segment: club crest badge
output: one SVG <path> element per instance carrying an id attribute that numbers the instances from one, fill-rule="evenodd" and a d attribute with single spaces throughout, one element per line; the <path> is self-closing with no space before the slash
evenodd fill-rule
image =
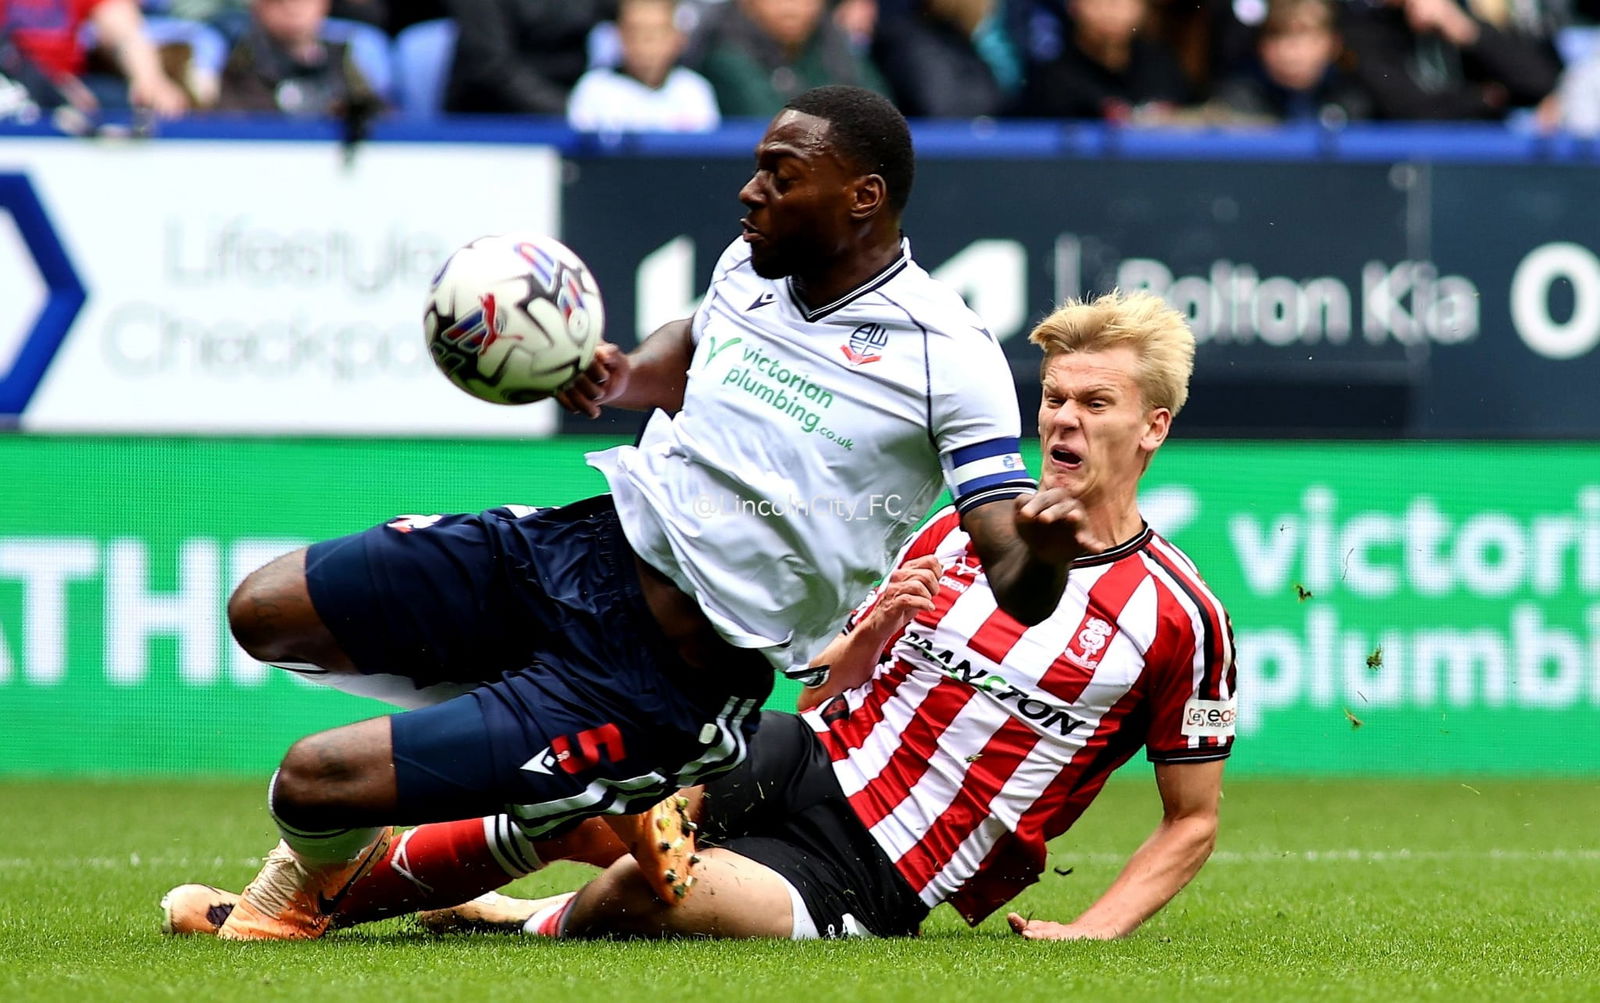
<path id="1" fill-rule="evenodd" d="M 873 323 L 866 323 L 855 328 L 845 345 L 841 346 L 841 350 L 850 365 L 856 367 L 878 361 L 882 358 L 881 352 L 887 342 L 887 330 L 884 325 Z"/>

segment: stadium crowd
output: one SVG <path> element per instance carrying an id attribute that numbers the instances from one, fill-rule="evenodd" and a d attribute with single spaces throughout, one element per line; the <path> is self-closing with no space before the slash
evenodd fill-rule
<path id="1" fill-rule="evenodd" d="M 827 83 L 858 84 L 888 94 L 908 117 L 1075 119 L 1142 125 L 1319 122 L 1330 127 L 1361 120 L 1524 121 L 1548 128 L 1600 129 L 1600 0 L 0 0 L 0 122 L 55 110 L 86 116 L 131 106 L 162 118 L 205 112 L 249 112 L 301 116 L 396 114 L 420 120 L 451 112 L 561 116 L 587 131 L 705 130 L 727 117 L 767 118 L 801 90 Z"/>

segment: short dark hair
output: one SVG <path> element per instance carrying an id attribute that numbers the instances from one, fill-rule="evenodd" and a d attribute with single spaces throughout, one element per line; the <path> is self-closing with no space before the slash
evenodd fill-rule
<path id="1" fill-rule="evenodd" d="M 853 86 L 829 85 L 806 90 L 783 106 L 830 122 L 829 138 L 837 151 L 865 173 L 880 175 L 886 182 L 888 205 L 898 214 L 906 208 L 914 178 L 914 153 L 909 127 L 904 117 L 888 99 L 870 90 Z"/>

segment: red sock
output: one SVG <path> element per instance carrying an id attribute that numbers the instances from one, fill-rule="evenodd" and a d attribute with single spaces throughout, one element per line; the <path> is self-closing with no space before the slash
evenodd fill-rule
<path id="1" fill-rule="evenodd" d="M 393 841 L 387 855 L 355 884 L 340 903 L 334 920 L 337 926 L 349 926 L 415 911 L 457 905 L 542 867 L 542 863 L 520 832 L 502 815 L 453 822 L 428 824 L 400 833 Z"/>
<path id="2" fill-rule="evenodd" d="M 530 917 L 530 927 L 525 928 L 525 932 L 538 936 L 561 937 L 566 917 L 571 910 L 576 894 L 567 895 L 565 900 Z"/>
<path id="3" fill-rule="evenodd" d="M 425 825 L 400 833 L 391 844 L 388 854 L 354 885 L 339 904 L 333 923 L 345 927 L 411 912 L 458 905 L 541 868 L 546 862 L 561 859 L 578 861 L 606 867 L 628 851 L 600 819 L 589 819 L 563 835 L 532 844 L 505 815 Z"/>

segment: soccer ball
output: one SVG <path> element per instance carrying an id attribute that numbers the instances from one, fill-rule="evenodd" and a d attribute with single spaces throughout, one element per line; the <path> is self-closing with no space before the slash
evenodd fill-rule
<path id="1" fill-rule="evenodd" d="M 525 404 L 546 398 L 583 372 L 592 361 L 605 319 L 598 287 L 589 269 L 573 251 L 549 236 L 525 234 L 484 236 L 455 251 L 434 277 L 425 305 L 424 330 L 433 361 L 453 383 L 475 397 L 498 404 Z"/>

